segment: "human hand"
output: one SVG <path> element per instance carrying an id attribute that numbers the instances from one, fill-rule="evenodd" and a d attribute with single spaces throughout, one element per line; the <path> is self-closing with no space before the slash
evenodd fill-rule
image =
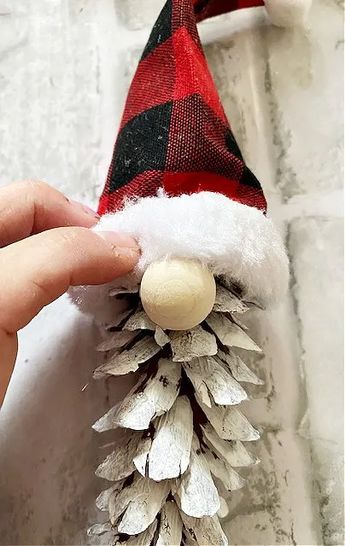
<path id="1" fill-rule="evenodd" d="M 0 189 L 0 405 L 4 397 L 16 359 L 18 345 L 17 332 L 27 324 L 42 308 L 62 295 L 70 286 L 100 284 L 106 283 L 131 271 L 138 260 L 139 250 L 135 241 L 129 236 L 112 232 L 103 232 L 95 233 L 88 229 L 98 222 L 97 214 L 81 204 L 68 200 L 63 194 L 41 182 L 18 182 Z"/>

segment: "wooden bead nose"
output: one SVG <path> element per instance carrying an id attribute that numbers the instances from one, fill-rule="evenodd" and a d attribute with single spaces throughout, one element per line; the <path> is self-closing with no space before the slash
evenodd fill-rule
<path id="1" fill-rule="evenodd" d="M 180 330 L 190 329 L 201 323 L 211 311 L 215 302 L 216 286 L 214 278 L 208 269 L 197 261 L 178 258 L 173 258 L 151 264 L 145 272 L 141 283 L 140 294 L 143 307 L 150 319 L 163 329 Z"/>

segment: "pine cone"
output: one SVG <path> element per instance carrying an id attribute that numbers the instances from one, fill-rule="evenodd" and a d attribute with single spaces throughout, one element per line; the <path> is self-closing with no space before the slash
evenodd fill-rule
<path id="1" fill-rule="evenodd" d="M 115 483 L 100 494 L 96 501 L 97 508 L 109 513 L 108 521 L 93 526 L 88 530 L 89 535 L 112 534 L 112 543 L 142 546 L 202 545 L 225 546 L 228 542 L 217 517 L 227 515 L 227 506 L 222 494 L 242 488 L 246 482 L 234 469 L 258 463 L 257 459 L 247 451 L 242 442 L 258 440 L 259 433 L 239 410 L 238 405 L 248 397 L 241 383 L 263 384 L 260 380 L 233 351 L 233 347 L 260 352 L 260 348 L 251 340 L 237 316 L 255 304 L 242 301 L 235 287 L 220 278 L 217 282 L 217 291 L 214 309 L 202 324 L 188 331 L 163 331 L 148 318 L 141 306 L 138 291 L 127 294 L 129 308 L 107 332 L 105 340 L 99 345 L 98 350 L 107 352 L 106 362 L 95 370 L 94 378 L 124 375 L 136 371 L 139 376 L 138 382 L 125 398 L 96 422 L 93 428 L 99 432 L 120 428 L 124 429 L 117 447 L 97 468 L 95 475 Z M 112 290 L 111 297 L 124 297 L 123 290 Z"/>

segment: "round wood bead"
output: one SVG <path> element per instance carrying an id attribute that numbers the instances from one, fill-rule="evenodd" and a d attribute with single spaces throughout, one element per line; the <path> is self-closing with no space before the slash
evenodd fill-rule
<path id="1" fill-rule="evenodd" d="M 212 273 L 204 266 L 197 261 L 187 259 L 173 258 L 151 264 L 144 273 L 141 284 L 140 293 L 142 304 L 149 318 L 163 329 L 180 330 L 190 329 L 201 323 L 211 311 L 215 302 L 216 286 Z"/>

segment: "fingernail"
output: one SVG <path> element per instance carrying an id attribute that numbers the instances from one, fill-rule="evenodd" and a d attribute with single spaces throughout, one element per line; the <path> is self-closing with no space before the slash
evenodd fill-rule
<path id="1" fill-rule="evenodd" d="M 72 205 L 77 207 L 81 209 L 87 214 L 92 216 L 97 219 L 100 219 L 100 215 L 95 211 L 86 205 L 84 205 L 84 204 L 74 200 L 69 200 L 69 201 Z"/>
<path id="2" fill-rule="evenodd" d="M 120 233 L 112 231 L 105 231 L 103 232 L 96 232 L 97 234 L 112 245 L 114 251 L 120 256 L 138 257 L 140 253 L 140 250 L 138 245 L 134 238 L 129 235 L 124 233 Z"/>

